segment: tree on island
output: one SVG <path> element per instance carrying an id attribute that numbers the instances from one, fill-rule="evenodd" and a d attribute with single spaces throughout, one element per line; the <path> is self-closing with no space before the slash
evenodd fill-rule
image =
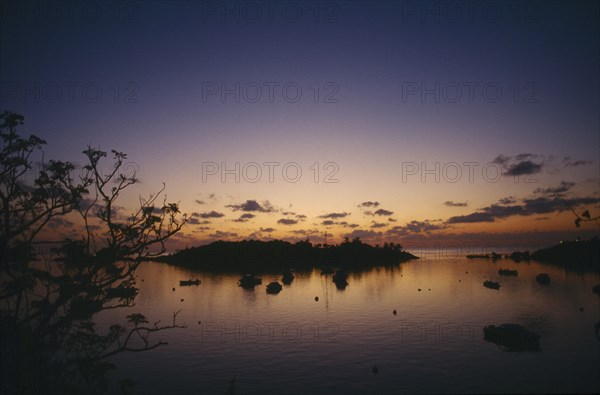
<path id="1" fill-rule="evenodd" d="M 0 116 L 0 203 L 2 207 L 0 218 L 0 328 L 2 385 L 3 393 L 104 393 L 107 389 L 107 370 L 114 368 L 108 358 L 120 352 L 149 350 L 166 343 L 150 339 L 152 333 L 181 326 L 176 321 L 177 312 L 169 324 L 150 323 L 144 315 L 137 313 L 129 314 L 126 323 L 115 324 L 103 332 L 97 329 L 92 317 L 101 311 L 133 306 L 138 290 L 134 274 L 141 262 L 165 252 L 165 241 L 179 231 L 188 218 L 179 211 L 178 204 L 158 200 L 165 187 L 145 199 L 141 197 L 138 209 L 127 217 L 118 212 L 118 201 L 123 191 L 139 182 L 135 170 L 129 169 L 124 152 L 112 151 L 112 166 L 105 172 L 101 166 L 108 153 L 89 147 L 83 153 L 88 163 L 80 170 L 73 163 L 53 160 L 41 164 L 35 174 L 33 158 L 47 142 L 35 136 L 20 137 L 15 129 L 24 123 L 24 116 L 4 111 Z M 81 219 L 83 232 L 81 238 L 62 240 L 51 256 L 37 254 L 34 247 L 38 237 L 54 223 L 75 215 Z M 28 183 L 27 176 L 33 172 L 36 177 Z M 122 383 L 125 387 L 133 385 L 129 380 Z"/>

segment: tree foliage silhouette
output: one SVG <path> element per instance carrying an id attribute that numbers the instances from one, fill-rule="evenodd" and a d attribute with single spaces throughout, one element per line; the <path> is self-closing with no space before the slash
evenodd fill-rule
<path id="1" fill-rule="evenodd" d="M 141 262 L 164 252 L 166 241 L 181 229 L 188 217 L 180 213 L 178 203 L 157 202 L 165 187 L 146 198 L 139 197 L 139 206 L 133 214 L 124 216 L 118 203 L 123 191 L 139 182 L 135 167 L 128 163 L 126 154 L 112 150 L 112 164 L 106 172 L 101 168 L 108 153 L 89 147 L 83 153 L 88 163 L 80 170 L 71 162 L 49 161 L 34 169 L 33 158 L 47 142 L 35 136 L 20 137 L 15 129 L 24 123 L 24 116 L 4 111 L 0 116 L 0 203 L 2 207 L 0 218 L 0 294 L 2 385 L 9 393 L 101 393 L 107 390 L 107 370 L 114 367 L 108 359 L 119 352 L 149 350 L 166 343 L 150 339 L 153 333 L 178 326 L 175 312 L 171 323 L 150 323 L 144 315 L 137 313 L 129 314 L 126 323 L 114 324 L 106 331 L 99 330 L 93 320 L 94 315 L 104 310 L 133 306 L 138 290 L 134 274 Z M 37 238 L 47 230 L 48 225 L 66 215 L 81 219 L 81 237 L 63 240 L 50 256 L 37 254 L 34 248 Z M 26 179 L 32 172 L 36 175 L 32 182 Z"/>

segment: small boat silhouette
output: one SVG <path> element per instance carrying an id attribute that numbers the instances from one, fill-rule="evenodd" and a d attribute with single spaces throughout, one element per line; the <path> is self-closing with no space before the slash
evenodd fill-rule
<path id="1" fill-rule="evenodd" d="M 501 283 L 497 282 L 487 280 L 483 282 L 483 286 L 490 289 L 494 289 L 499 290 L 500 286 L 500 284 Z"/>
<path id="2" fill-rule="evenodd" d="M 516 270 L 504 269 L 500 269 L 498 272 L 499 275 L 504 276 L 518 276 L 518 271 Z"/>
<path id="3" fill-rule="evenodd" d="M 197 286 L 202 282 L 198 279 L 192 280 L 190 279 L 188 280 L 180 280 L 179 285 L 182 286 L 188 286 L 195 285 Z"/>

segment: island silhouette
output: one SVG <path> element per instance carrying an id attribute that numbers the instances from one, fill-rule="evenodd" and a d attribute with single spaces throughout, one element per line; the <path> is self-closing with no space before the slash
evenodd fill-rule
<path id="1" fill-rule="evenodd" d="M 278 272 L 285 268 L 292 267 L 296 270 L 309 270 L 320 267 L 342 267 L 348 269 L 362 269 L 375 266 L 397 264 L 419 258 L 403 250 L 401 245 L 396 243 L 386 243 L 382 246 L 373 246 L 362 242 L 358 237 L 352 240 L 347 240 L 337 245 L 314 245 L 308 240 L 299 241 L 294 243 L 280 240 L 264 241 L 255 240 L 231 241 L 216 241 L 206 245 L 184 249 L 172 254 L 158 257 L 153 260 L 203 271 L 250 273 L 267 272 Z"/>

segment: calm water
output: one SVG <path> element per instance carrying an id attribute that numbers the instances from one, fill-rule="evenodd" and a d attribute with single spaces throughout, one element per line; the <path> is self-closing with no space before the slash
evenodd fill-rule
<path id="1" fill-rule="evenodd" d="M 98 318 L 104 324 L 135 311 L 145 314 L 153 321 L 170 322 L 173 312 L 181 310 L 177 321 L 188 326 L 184 329 L 175 329 L 156 334 L 155 339 L 167 340 L 169 344 L 149 352 L 123 354 L 113 360 L 120 369 L 113 374 L 114 379 L 129 377 L 136 381 L 136 393 L 177 394 L 227 393 L 230 380 L 235 377 L 237 394 L 287 393 L 291 394 L 457 392 L 600 392 L 600 343 L 595 336 L 594 325 L 600 318 L 600 298 L 591 292 L 592 286 L 600 281 L 598 274 L 565 272 L 562 268 L 534 263 L 458 259 L 428 259 L 406 263 L 394 268 L 378 268 L 350 275 L 346 290 L 337 290 L 330 277 L 317 272 L 297 273 L 295 280 L 278 295 L 266 295 L 265 284 L 276 276 L 263 275 L 263 284 L 250 292 L 237 286 L 238 275 L 221 275 L 201 273 L 157 263 L 144 264 L 139 271 L 141 288 L 136 307 L 131 311 L 111 312 Z M 521 324 L 540 334 L 542 352 L 507 352 L 483 340 L 483 326 L 508 322 Z M 548 286 L 538 285 L 534 277 L 541 272 L 549 273 L 553 282 Z M 179 287 L 179 280 L 199 277 L 203 282 L 200 286 Z M 498 268 L 518 269 L 519 277 L 499 277 Z M 481 283 L 486 279 L 501 281 L 500 291 L 484 288 Z M 378 369 L 377 375 L 372 372 L 374 364 Z"/>

